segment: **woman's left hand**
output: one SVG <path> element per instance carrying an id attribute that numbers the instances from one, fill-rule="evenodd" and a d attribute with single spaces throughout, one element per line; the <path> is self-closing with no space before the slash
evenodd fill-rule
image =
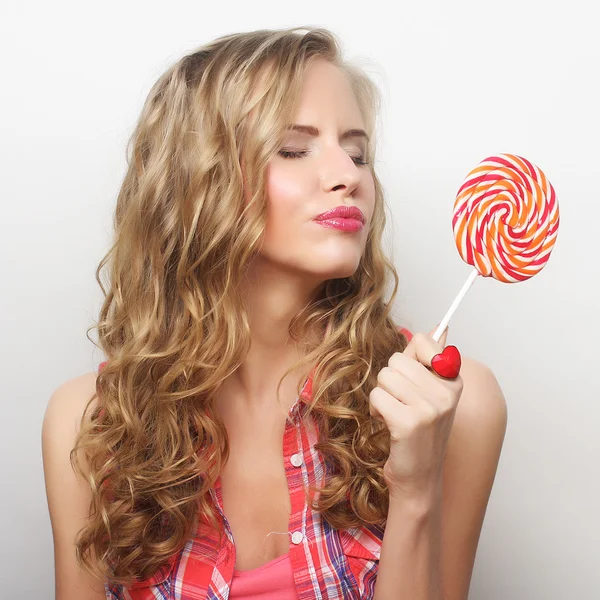
<path id="1" fill-rule="evenodd" d="M 447 328 L 438 343 L 433 340 L 432 334 L 415 333 L 403 353 L 395 352 L 378 375 L 378 384 L 370 393 L 370 414 L 385 423 L 391 435 L 390 454 L 384 466 L 384 478 L 388 486 L 390 497 L 426 499 L 438 498 L 441 491 L 444 459 L 456 409 L 463 389 L 463 382 L 460 374 L 454 379 L 449 380 L 441 377 L 431 370 L 431 359 L 445 348 Z"/>

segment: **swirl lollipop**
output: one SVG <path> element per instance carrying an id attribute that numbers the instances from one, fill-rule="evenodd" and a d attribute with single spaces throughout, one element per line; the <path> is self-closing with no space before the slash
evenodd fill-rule
<path id="1" fill-rule="evenodd" d="M 452 224 L 456 245 L 462 259 L 474 269 L 434 334 L 434 339 L 438 341 L 456 309 L 478 276 L 491 277 L 505 283 L 514 283 L 526 280 L 534 276 L 546 265 L 556 240 L 559 223 L 558 204 L 554 188 L 541 170 L 526 159 L 512 154 L 501 154 L 487 158 L 468 174 L 458 192 L 454 205 Z"/>

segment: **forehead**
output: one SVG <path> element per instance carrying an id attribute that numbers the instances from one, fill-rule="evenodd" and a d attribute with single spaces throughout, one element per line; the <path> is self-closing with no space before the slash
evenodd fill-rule
<path id="1" fill-rule="evenodd" d="M 361 126 L 363 122 L 358 102 L 346 75 L 343 71 L 328 61 L 321 59 L 315 59 L 308 66 L 303 79 L 302 87 L 298 101 L 298 108 L 296 118 L 296 122 L 311 123 L 332 114 L 345 124 L 349 126 Z"/>

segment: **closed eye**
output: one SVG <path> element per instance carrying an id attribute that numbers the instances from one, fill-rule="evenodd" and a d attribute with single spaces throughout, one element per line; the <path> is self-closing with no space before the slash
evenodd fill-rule
<path id="1" fill-rule="evenodd" d="M 310 151 L 298 151 L 280 150 L 278 154 L 285 158 L 300 158 L 306 156 Z M 363 166 L 369 164 L 368 161 L 365 161 L 362 156 L 350 156 L 355 163 L 355 164 Z"/>

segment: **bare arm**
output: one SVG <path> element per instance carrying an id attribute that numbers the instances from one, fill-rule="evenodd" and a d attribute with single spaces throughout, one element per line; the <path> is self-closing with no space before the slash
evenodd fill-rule
<path id="1" fill-rule="evenodd" d="M 378 600 L 394 600 L 422 598 L 444 600 L 467 600 L 478 543 L 500 456 L 507 424 L 507 408 L 506 401 L 495 377 L 488 367 L 469 358 L 464 358 L 461 372 L 464 382 L 464 388 L 456 412 L 445 458 L 443 484 L 436 498 L 411 501 L 391 500 L 383 541 L 374 598 Z"/>
<path id="2" fill-rule="evenodd" d="M 65 382 L 54 391 L 48 403 L 42 426 L 42 445 L 43 463 L 47 498 L 53 535 L 55 571 L 55 600 L 106 600 L 103 582 L 82 571 L 76 562 L 74 540 L 77 533 L 84 525 L 88 515 L 91 491 L 85 482 L 76 475 L 70 463 L 69 454 L 74 445 L 80 419 L 87 402 L 95 390 L 95 373 L 90 373 Z"/>

